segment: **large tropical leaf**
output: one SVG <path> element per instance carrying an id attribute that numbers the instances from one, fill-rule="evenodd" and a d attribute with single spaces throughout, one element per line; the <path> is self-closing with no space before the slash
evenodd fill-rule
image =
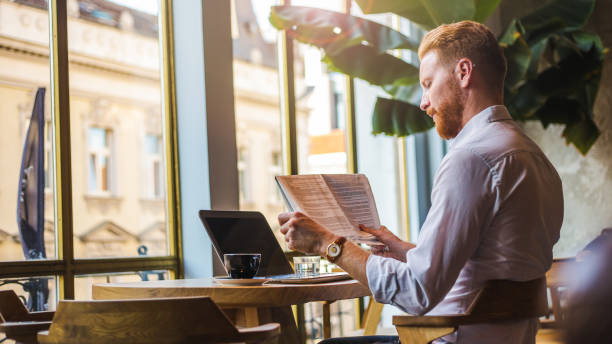
<path id="1" fill-rule="evenodd" d="M 432 29 L 441 24 L 454 22 L 462 20 L 471 20 L 484 21 L 498 5 L 501 0 L 405 0 L 401 1 L 393 0 L 354 0 L 365 14 L 384 13 L 393 13 L 399 15 L 428 30 Z"/>
<path id="2" fill-rule="evenodd" d="M 567 144 L 573 144 L 578 149 L 581 154 L 586 155 L 599 136 L 600 134 L 599 130 L 593 120 L 589 118 L 587 118 L 581 121 L 568 124 L 563 131 L 562 136 L 565 137 Z"/>
<path id="3" fill-rule="evenodd" d="M 323 59 L 330 69 L 350 75 L 367 81 L 375 85 L 386 85 L 390 84 L 403 85 L 413 84 L 417 82 L 419 72 L 418 68 L 400 59 L 389 54 L 378 54 L 375 49 L 364 45 L 357 45 L 345 49 L 337 55 L 326 55 Z"/>
<path id="4" fill-rule="evenodd" d="M 374 108 L 374 112 L 372 118 L 372 129 L 373 134 L 383 134 L 390 135 L 405 136 L 425 131 L 433 127 L 434 124 L 431 118 L 422 111 L 417 106 L 394 99 L 389 99 L 378 97 Z"/>
<path id="5" fill-rule="evenodd" d="M 408 19 L 426 30 L 429 30 L 437 26 L 433 19 L 429 15 L 427 10 L 422 4 L 420 0 L 399 1 L 395 0 L 354 0 L 359 6 L 364 14 L 393 13 Z"/>
<path id="6" fill-rule="evenodd" d="M 451 1 L 445 0 L 420 0 L 421 2 L 436 25 L 447 24 L 463 20 L 473 19 L 476 13 L 476 10 L 474 0 L 455 0 Z"/>
<path id="7" fill-rule="evenodd" d="M 521 26 L 524 30 L 523 33 L 527 42 L 531 45 L 553 33 L 558 33 L 576 30 L 582 28 L 586 23 L 594 8 L 595 0 L 556 0 L 520 19 Z"/>
<path id="8" fill-rule="evenodd" d="M 484 22 L 491 14 L 495 9 L 500 4 L 501 0 L 474 0 L 476 12 L 474 16 L 473 20 L 479 22 Z"/>
<path id="9" fill-rule="evenodd" d="M 600 135 L 600 132 L 590 116 L 584 112 L 584 107 L 578 101 L 563 97 L 551 97 L 538 111 L 536 115 L 541 121 L 545 128 L 550 124 L 561 124 L 565 125 L 562 135 L 568 144 L 572 144 L 578 149 L 581 154 L 585 155 Z"/>
<path id="10" fill-rule="evenodd" d="M 532 58 L 532 53 L 527 43 L 521 34 L 521 30 L 519 29 L 520 23 L 514 20 L 510 24 L 509 28 L 499 40 L 500 45 L 504 50 L 504 54 L 506 58 L 508 66 L 508 70 L 505 81 L 505 87 L 511 89 L 515 89 L 518 83 L 525 78 L 531 64 Z"/>
<path id="11" fill-rule="evenodd" d="M 545 39 L 538 42 L 534 47 L 536 53 L 531 57 L 539 60 L 537 64 L 549 66 L 535 73 L 528 72 L 524 81 L 515 89 L 507 85 L 506 90 L 506 104 L 515 118 L 522 120 L 540 120 L 545 127 L 552 123 L 566 125 L 562 135 L 568 144 L 573 144 L 582 154 L 586 154 L 599 135 L 599 131 L 593 120 L 593 109 L 594 101 L 599 85 L 604 56 L 604 49 L 598 36 L 581 31 L 576 31 L 550 35 Z M 541 53 L 543 42 L 549 51 L 545 54 Z M 517 63 L 509 63 L 509 69 L 516 68 Z"/>
<path id="12" fill-rule="evenodd" d="M 419 83 L 414 83 L 409 85 L 386 85 L 382 87 L 384 91 L 388 93 L 392 98 L 418 106 L 420 103 L 422 95 L 422 90 Z"/>
<path id="13" fill-rule="evenodd" d="M 360 44 L 364 41 L 379 54 L 392 49 L 406 49 L 417 50 L 419 43 L 417 39 L 408 37 L 393 29 L 369 20 L 337 12 L 314 8 L 295 6 L 274 6 L 271 10 L 269 21 L 278 29 L 288 31 L 291 37 L 301 42 L 313 45 L 324 49 L 328 55 L 336 55 L 344 49 Z"/>

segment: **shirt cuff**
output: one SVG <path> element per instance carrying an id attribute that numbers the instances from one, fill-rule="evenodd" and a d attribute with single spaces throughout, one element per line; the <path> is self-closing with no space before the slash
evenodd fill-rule
<path id="1" fill-rule="evenodd" d="M 368 285 L 373 297 L 375 301 L 385 304 L 393 304 L 393 299 L 396 294 L 398 289 L 397 286 L 396 275 L 394 269 L 390 269 L 388 260 L 393 258 L 387 258 L 370 254 L 366 263 L 366 273 L 368 280 Z"/>

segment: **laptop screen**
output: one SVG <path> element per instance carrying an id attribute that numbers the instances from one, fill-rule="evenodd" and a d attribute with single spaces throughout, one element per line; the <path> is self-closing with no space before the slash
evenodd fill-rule
<path id="1" fill-rule="evenodd" d="M 214 211 L 200 210 L 199 215 L 219 257 L 223 262 L 223 255 L 229 253 L 261 253 L 262 259 L 256 276 L 268 276 L 294 273 L 271 229 L 264 216 L 258 212 L 236 211 Z"/>

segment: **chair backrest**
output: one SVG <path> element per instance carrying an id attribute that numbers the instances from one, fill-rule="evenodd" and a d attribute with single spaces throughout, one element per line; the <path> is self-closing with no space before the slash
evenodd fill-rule
<path id="1" fill-rule="evenodd" d="M 562 259 L 555 259 L 546 274 L 547 284 L 550 294 L 551 307 L 555 322 L 560 322 L 564 320 L 565 316 L 564 311 L 566 300 L 566 290 L 570 283 L 570 276 L 568 275 L 568 271 L 572 264 L 575 264 L 575 259 L 571 258 L 564 258 Z"/>
<path id="2" fill-rule="evenodd" d="M 504 280 L 494 280 L 488 281 L 484 288 L 480 292 L 466 313 L 476 322 L 481 318 L 486 322 L 502 320 L 529 318 L 535 318 L 546 315 L 548 310 L 546 291 L 546 278 L 542 278 L 523 282 Z"/>
<path id="3" fill-rule="evenodd" d="M 79 343 L 83 344 L 106 343 L 130 343 L 134 344 L 155 343 L 191 343 L 225 341 L 239 338 L 239 332 L 225 315 L 209 297 L 186 297 L 162 299 L 85 301 L 63 300 L 59 302 L 52 324 L 47 334 L 41 333 L 38 337 L 39 343 Z"/>
<path id="4" fill-rule="evenodd" d="M 29 313 L 27 309 L 21 300 L 13 290 L 0 290 L 0 323 L 7 321 L 24 321 Z"/>
<path id="5" fill-rule="evenodd" d="M 539 279 L 523 282 L 504 280 L 496 280 L 488 281 L 483 289 L 481 289 L 468 309 L 465 314 L 442 316 L 393 316 L 393 324 L 395 325 L 402 343 L 429 343 L 433 340 L 449 334 L 456 330 L 459 326 L 482 323 L 492 323 L 504 321 L 534 318 L 547 314 L 547 303 L 545 277 Z"/>

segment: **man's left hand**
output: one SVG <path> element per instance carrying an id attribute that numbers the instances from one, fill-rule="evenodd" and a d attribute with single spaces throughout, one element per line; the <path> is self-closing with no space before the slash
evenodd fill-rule
<path id="1" fill-rule="evenodd" d="M 279 214 L 278 219 L 281 225 L 280 232 L 285 236 L 285 240 L 288 244 L 288 249 L 299 251 L 304 253 L 325 256 L 327 245 L 335 240 L 336 236 L 330 232 L 328 230 L 305 214 L 299 211 L 297 212 L 289 212 Z"/>

